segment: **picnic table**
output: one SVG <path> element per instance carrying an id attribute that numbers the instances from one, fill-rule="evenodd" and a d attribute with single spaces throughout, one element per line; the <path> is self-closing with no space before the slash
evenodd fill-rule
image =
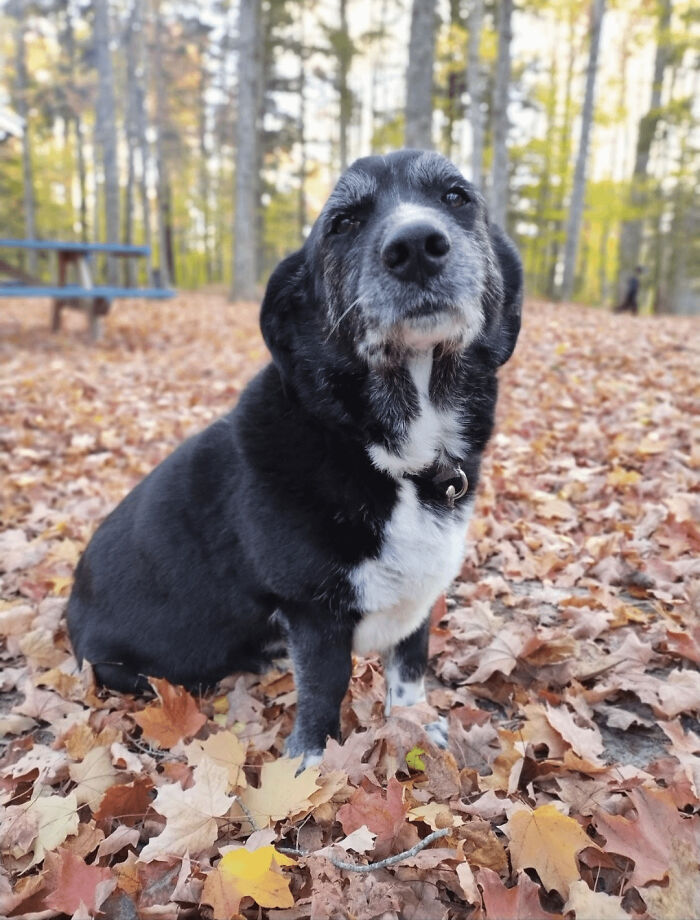
<path id="1" fill-rule="evenodd" d="M 25 272 L 17 265 L 0 256 L 0 275 L 9 276 L 12 280 L 8 282 L 0 281 L 0 297 L 49 297 L 53 299 L 52 322 L 51 328 L 55 333 L 61 327 L 61 310 L 65 307 L 81 309 L 88 314 L 90 339 L 95 342 L 99 337 L 101 318 L 109 312 L 113 299 L 132 297 L 151 299 L 166 299 L 175 295 L 173 290 L 158 287 L 148 288 L 121 287 L 112 285 L 102 286 L 93 284 L 92 262 L 94 255 L 99 254 L 121 258 L 146 257 L 149 253 L 149 248 L 144 246 L 102 243 L 90 243 L 12 239 L 0 239 L 0 249 L 27 251 L 55 252 L 57 257 L 57 284 L 47 284 Z M 78 283 L 68 283 L 69 268 L 77 275 Z"/>

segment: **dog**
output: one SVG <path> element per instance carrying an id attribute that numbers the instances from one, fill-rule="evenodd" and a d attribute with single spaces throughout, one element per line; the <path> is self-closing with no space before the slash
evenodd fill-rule
<path id="1" fill-rule="evenodd" d="M 497 370 L 514 350 L 521 323 L 522 267 L 516 248 L 500 228 L 489 223 L 483 198 L 450 161 L 435 152 L 406 150 L 359 159 L 342 175 L 301 249 L 283 260 L 269 279 L 261 310 L 261 330 L 273 359 L 247 386 L 234 410 L 182 444 L 126 496 L 96 531 L 78 565 L 66 616 L 77 659 L 91 662 L 99 682 L 119 691 L 140 691 L 150 675 L 190 687 L 210 686 L 236 670 L 260 671 L 285 644 L 292 662 L 298 697 L 296 720 L 285 750 L 308 765 L 320 760 L 328 737 L 339 737 L 340 706 L 350 680 L 352 652 L 382 654 L 387 684 L 386 710 L 423 701 L 431 606 L 460 571 L 483 451 L 492 431 L 497 394 Z M 434 740 L 446 745 L 444 720 L 429 729 Z"/>

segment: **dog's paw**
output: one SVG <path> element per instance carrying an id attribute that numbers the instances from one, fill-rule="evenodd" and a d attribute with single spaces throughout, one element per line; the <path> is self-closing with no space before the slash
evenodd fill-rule
<path id="1" fill-rule="evenodd" d="M 324 749 L 310 748 L 297 736 L 293 732 L 287 740 L 284 751 L 285 755 L 291 758 L 302 757 L 301 762 L 295 774 L 298 775 L 306 769 L 316 765 L 322 761 Z"/>
<path id="2" fill-rule="evenodd" d="M 425 726 L 425 731 L 432 742 L 439 747 L 445 749 L 448 745 L 448 727 L 446 717 L 440 716 L 437 720 Z"/>

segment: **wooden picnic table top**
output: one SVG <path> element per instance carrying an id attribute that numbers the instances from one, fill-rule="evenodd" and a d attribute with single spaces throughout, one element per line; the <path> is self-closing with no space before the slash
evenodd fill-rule
<path id="1" fill-rule="evenodd" d="M 37 250 L 56 251 L 64 253 L 73 253 L 86 255 L 92 253 L 103 253 L 116 256 L 146 256 L 149 252 L 148 246 L 102 243 L 86 243 L 71 241 L 49 241 L 0 238 L 0 247 L 29 250 Z"/>

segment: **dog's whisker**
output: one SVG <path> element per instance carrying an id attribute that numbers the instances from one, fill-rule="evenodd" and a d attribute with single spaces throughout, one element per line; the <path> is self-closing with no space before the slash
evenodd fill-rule
<path id="1" fill-rule="evenodd" d="M 327 342 L 338 328 L 343 319 L 355 308 L 360 305 L 362 298 L 361 296 L 353 301 L 350 305 L 341 315 L 331 328 L 325 340 Z"/>

